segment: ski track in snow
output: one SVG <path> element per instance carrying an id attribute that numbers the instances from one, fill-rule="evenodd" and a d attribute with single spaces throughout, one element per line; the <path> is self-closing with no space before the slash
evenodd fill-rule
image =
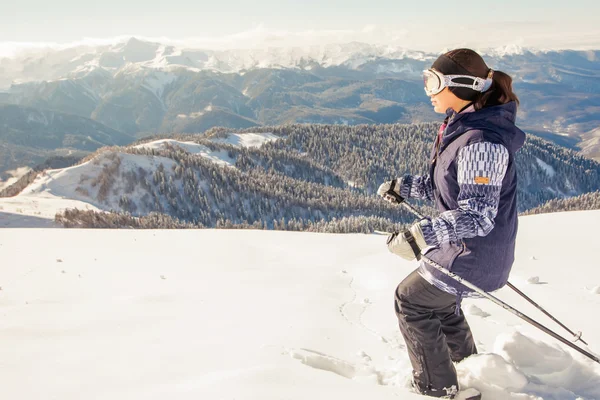
<path id="1" fill-rule="evenodd" d="M 355 365 L 345 361 L 317 351 L 308 349 L 300 349 L 299 351 L 295 350 L 290 352 L 291 357 L 299 360 L 304 364 L 313 368 L 331 372 L 348 379 L 355 379 L 361 376 L 373 381 L 372 383 L 381 384 L 382 380 L 380 373 L 366 365 Z"/>
<path id="2" fill-rule="evenodd" d="M 364 299 L 362 304 L 357 302 L 358 294 L 353 285 L 355 278 L 351 276 L 348 286 L 352 291 L 353 294 L 351 299 L 339 306 L 339 311 L 341 315 L 349 324 L 358 326 L 370 333 L 382 342 L 388 344 L 394 350 L 394 346 L 391 344 L 391 340 L 387 338 L 375 330 L 365 325 L 362 319 L 363 315 L 371 303 L 367 298 Z M 346 311 L 346 308 L 351 305 L 356 305 L 361 308 L 355 320 L 351 319 Z M 396 348 L 404 348 L 403 344 L 398 343 Z"/>

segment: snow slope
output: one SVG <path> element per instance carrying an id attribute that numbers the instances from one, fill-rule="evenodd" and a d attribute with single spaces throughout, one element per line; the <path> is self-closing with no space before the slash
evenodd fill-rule
<path id="1" fill-rule="evenodd" d="M 140 213 L 147 213 L 143 199 L 146 192 L 138 185 L 130 185 L 123 176 L 137 171 L 142 167 L 151 176 L 161 164 L 167 169 L 171 169 L 176 163 L 171 159 L 154 155 L 138 155 L 121 152 L 100 153 L 91 160 L 82 164 L 63 169 L 47 170 L 16 197 L 0 198 L 0 227 L 52 227 L 55 214 L 67 208 L 102 210 L 120 209 L 119 204 L 122 195 L 126 194 L 132 203 L 136 204 Z M 235 159 L 229 156 L 227 150 L 212 150 L 205 146 L 192 142 L 184 142 L 171 139 L 163 139 L 137 145 L 132 147 L 160 150 L 164 149 L 166 145 L 177 146 L 188 152 L 202 157 L 220 166 L 235 168 Z M 113 180 L 105 199 L 100 200 L 99 195 L 103 171 L 115 166 L 116 159 L 119 158 L 118 175 L 122 178 Z M 248 138 L 243 135 L 237 135 L 232 139 L 225 139 L 243 146 L 258 146 L 269 140 L 273 140 L 270 134 L 249 134 Z"/>
<path id="2" fill-rule="evenodd" d="M 0 358 L 0 397 L 26 400 L 46 398 L 75 399 L 308 399 L 425 399 L 409 391 L 410 366 L 393 310 L 393 292 L 397 284 L 416 266 L 388 253 L 381 235 L 336 235 L 264 231 L 189 230 L 171 231 L 29 229 L 0 229 Z M 485 299 L 465 299 L 464 304 L 480 353 L 457 365 L 461 384 L 481 389 L 486 400 L 527 399 L 600 399 L 600 365 L 592 363 Z M 600 324 L 598 320 L 600 272 L 594 251 L 572 251 L 576 249 L 595 249 L 596 240 L 592 230 L 600 221 L 600 210 L 529 216 L 521 219 L 516 261 L 510 281 L 573 329 L 583 331 L 592 351 L 600 352 Z M 496 295 L 561 333 L 563 332 L 506 287 Z M 578 231 L 578 235 L 559 234 Z"/>
<path id="3" fill-rule="evenodd" d="M 177 146 L 190 153 L 200 155 L 220 165 L 231 167 L 235 167 L 235 159 L 228 156 L 227 151 L 221 150 L 214 151 L 205 146 L 192 142 L 184 142 L 171 139 L 163 139 L 137 145 L 132 147 L 137 148 L 155 149 L 159 150 L 165 148 L 165 143 L 173 146 Z"/>
<path id="4" fill-rule="evenodd" d="M 212 140 L 216 143 L 223 143 L 232 145 L 238 147 L 260 147 L 264 144 L 281 138 L 271 133 L 229 133 L 226 138 L 216 138 Z"/>
<path id="5" fill-rule="evenodd" d="M 115 161 L 119 160 L 119 169 L 123 174 L 143 168 L 151 174 L 162 164 L 166 170 L 175 165 L 174 161 L 166 157 L 154 156 L 136 155 L 118 152 L 100 154 L 90 161 L 64 169 L 47 170 L 17 196 L 0 200 L 0 207 L 10 204 L 18 205 L 22 213 L 31 215 L 28 203 L 42 205 L 43 209 L 52 210 L 52 204 L 56 206 L 54 212 L 50 211 L 40 215 L 44 217 L 53 218 L 57 211 L 64 208 L 97 209 L 109 210 L 118 208 L 120 193 L 124 193 L 128 182 L 124 179 L 119 179 L 114 181 L 104 200 L 100 200 L 103 170 L 116 167 Z M 143 194 L 136 185 L 136 190 L 129 194 L 132 199 L 138 200 Z"/>

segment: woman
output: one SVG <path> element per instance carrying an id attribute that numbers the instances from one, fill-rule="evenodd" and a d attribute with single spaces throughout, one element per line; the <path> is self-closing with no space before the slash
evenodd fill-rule
<path id="1" fill-rule="evenodd" d="M 439 131 L 432 152 L 429 173 L 423 176 L 406 176 L 382 184 L 377 193 L 387 200 L 396 203 L 408 198 L 434 200 L 441 213 L 438 217 L 423 219 L 404 232 L 392 234 L 387 241 L 391 252 L 411 261 L 421 252 L 434 261 L 485 291 L 497 290 L 505 285 L 514 260 L 515 239 L 517 231 L 517 179 L 515 153 L 524 143 L 525 134 L 514 125 L 519 98 L 512 92 L 512 79 L 504 73 L 490 69 L 479 54 L 469 49 L 458 49 L 443 54 L 424 72 L 425 90 L 436 112 L 446 114 L 446 118 Z M 454 398 L 458 390 L 457 374 L 453 364 L 477 352 L 469 326 L 460 307 L 461 297 L 472 295 L 472 291 L 425 262 L 399 284 L 395 294 L 395 305 L 401 331 L 405 339 L 413 369 L 413 385 L 418 393 L 435 397 Z"/>

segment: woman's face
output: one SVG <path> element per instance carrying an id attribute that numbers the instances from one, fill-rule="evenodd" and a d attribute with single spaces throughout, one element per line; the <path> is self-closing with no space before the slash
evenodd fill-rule
<path id="1" fill-rule="evenodd" d="M 448 108 L 454 108 L 457 98 L 451 91 L 450 92 L 446 86 L 441 92 L 430 96 L 430 99 L 436 113 L 444 114 Z"/>

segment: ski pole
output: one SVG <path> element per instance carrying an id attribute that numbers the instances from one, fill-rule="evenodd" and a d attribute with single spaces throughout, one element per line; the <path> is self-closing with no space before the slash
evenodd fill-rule
<path id="1" fill-rule="evenodd" d="M 583 332 L 578 332 L 577 334 L 573 332 L 567 327 L 549 313 L 530 298 L 522 292 L 509 282 L 507 282 L 507 286 L 508 286 L 513 290 L 520 295 L 537 308 L 554 321 L 571 334 L 572 334 L 575 340 L 573 342 L 580 341 L 586 345 L 589 345 L 581 337 Z"/>
<path id="2" fill-rule="evenodd" d="M 406 208 L 409 212 L 413 213 L 416 217 L 420 219 L 424 219 L 425 218 L 417 209 L 407 202 L 406 203 L 405 199 L 398 195 L 395 191 L 391 190 L 386 193 L 391 195 L 394 197 L 398 204 L 400 204 Z"/>
<path id="3" fill-rule="evenodd" d="M 425 262 L 456 281 L 492 301 L 501 307 L 510 312 L 534 326 L 563 343 L 594 361 L 600 364 L 600 358 L 589 352 L 579 347 L 546 327 L 538 322 L 517 310 L 511 306 L 492 295 L 486 292 L 457 275 L 453 273 L 434 261 L 424 256 L 417 256 L 417 259 L 421 259 Z"/>

